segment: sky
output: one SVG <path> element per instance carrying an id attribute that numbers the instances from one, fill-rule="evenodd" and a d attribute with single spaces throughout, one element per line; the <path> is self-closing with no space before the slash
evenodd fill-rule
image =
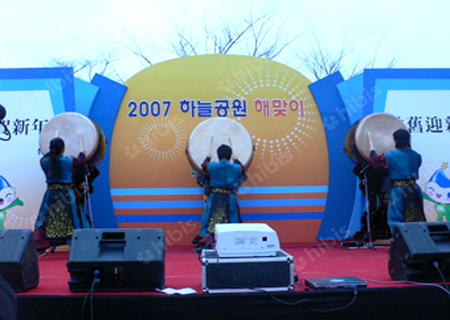
<path id="1" fill-rule="evenodd" d="M 24 68 L 48 66 L 51 61 L 57 58 L 67 60 L 96 57 L 107 52 L 115 52 L 119 59 L 114 66 L 125 81 L 148 66 L 140 62 L 127 48 L 132 45 L 132 38 L 151 56 L 152 64 L 177 57 L 170 50 L 169 41 L 174 39 L 173 25 L 201 25 L 206 18 L 211 26 L 221 19 L 231 21 L 249 6 L 256 10 L 264 5 L 283 8 L 273 26 L 285 26 L 281 39 L 288 39 L 294 35 L 300 35 L 276 60 L 298 70 L 313 81 L 312 75 L 308 74 L 295 56 L 309 50 L 308 40 L 314 32 L 322 48 L 332 52 L 339 52 L 345 39 L 346 47 L 353 50 L 346 62 L 354 65 L 358 59 L 372 61 L 377 51 L 374 67 L 385 68 L 394 57 L 398 60 L 395 68 L 450 68 L 450 20 L 448 16 L 450 1 L 446 0 L 279 0 L 166 0 L 87 0 L 72 1 L 58 0 L 18 0 L 12 1 L 2 0 L 0 15 L 0 68 Z"/>

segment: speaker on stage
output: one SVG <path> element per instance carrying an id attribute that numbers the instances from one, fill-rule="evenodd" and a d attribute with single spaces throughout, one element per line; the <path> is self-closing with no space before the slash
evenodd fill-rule
<path id="1" fill-rule="evenodd" d="M 165 278 L 165 235 L 163 229 L 76 229 L 73 235 L 67 267 L 70 274 L 69 287 L 72 292 L 88 291 L 92 289 L 96 291 L 145 291 L 164 288 Z"/>
<path id="2" fill-rule="evenodd" d="M 410 222 L 406 223 L 399 223 L 394 228 L 392 242 L 390 250 L 388 267 L 391 278 L 395 280 L 401 280 L 431 282 L 439 282 L 443 281 L 443 276 L 446 280 L 450 280 L 450 222 Z"/>
<path id="3" fill-rule="evenodd" d="M 39 283 L 39 273 L 38 258 L 34 235 L 32 231 L 28 229 L 0 229 L 0 274 L 10 285 L 15 292 L 24 292 L 36 287 Z"/>

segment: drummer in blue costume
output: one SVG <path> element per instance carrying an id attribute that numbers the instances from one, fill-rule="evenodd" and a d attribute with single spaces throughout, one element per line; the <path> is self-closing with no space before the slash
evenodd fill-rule
<path id="1" fill-rule="evenodd" d="M 75 167 L 83 166 L 86 161 L 85 154 L 81 151 L 78 157 L 68 157 L 64 156 L 65 146 L 64 141 L 60 138 L 55 138 L 50 141 L 50 152 L 43 156 L 40 161 L 41 168 L 44 172 L 46 178 L 47 186 L 35 225 L 35 233 L 37 245 L 37 249 L 41 251 L 53 246 L 69 243 L 74 230 L 78 228 L 87 228 L 91 225 L 82 209 L 78 204 L 77 198 L 73 190 L 72 171 Z"/>
<path id="2" fill-rule="evenodd" d="M 208 199 L 202 219 L 201 224 L 200 237 L 211 237 L 211 241 L 215 230 L 216 223 L 237 223 L 242 222 L 240 216 L 236 193 L 240 183 L 241 176 L 245 175 L 245 167 L 232 153 L 232 148 L 224 144 L 217 148 L 218 162 L 211 162 L 211 154 L 208 154 L 202 165 L 202 169 L 210 176 L 211 193 Z M 229 162 L 232 157 L 233 163 Z"/>
<path id="3" fill-rule="evenodd" d="M 420 154 L 411 149 L 410 134 L 406 129 L 399 129 L 393 133 L 396 149 L 381 155 L 376 154 L 370 134 L 368 132 L 371 154 L 371 163 L 373 167 L 388 169 L 391 183 L 391 188 L 389 194 L 388 221 L 392 232 L 396 224 L 403 222 L 417 222 L 426 221 L 423 211 L 423 201 L 421 189 L 416 181 L 419 177 L 419 169 L 422 163 L 422 158 Z"/>

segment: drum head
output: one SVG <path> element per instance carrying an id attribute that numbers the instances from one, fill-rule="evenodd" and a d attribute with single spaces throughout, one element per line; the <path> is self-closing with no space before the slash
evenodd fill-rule
<path id="1" fill-rule="evenodd" d="M 49 152 L 50 141 L 55 138 L 58 137 L 64 140 L 65 144 L 64 156 L 78 156 L 80 152 L 80 148 L 83 148 L 87 159 L 91 159 L 97 151 L 98 145 L 98 134 L 97 129 L 93 122 L 88 118 L 81 114 L 73 112 L 66 112 L 54 116 L 45 126 L 39 137 L 39 144 L 41 153 L 44 155 Z"/>
<path id="2" fill-rule="evenodd" d="M 370 146 L 368 136 L 368 132 L 370 132 L 372 140 L 376 153 L 379 155 L 395 150 L 395 143 L 393 139 L 393 134 L 397 129 L 402 129 L 408 130 L 406 126 L 403 122 L 393 115 L 386 113 L 375 113 L 362 118 L 356 129 L 355 135 L 356 147 L 361 155 L 365 160 L 370 161 Z"/>
<path id="3" fill-rule="evenodd" d="M 210 152 L 211 138 L 213 136 L 212 157 L 212 161 L 218 161 L 217 154 L 217 148 L 223 144 L 229 145 L 231 141 L 233 153 L 241 163 L 248 167 L 252 161 L 254 146 L 250 134 L 243 125 L 234 120 L 227 118 L 211 118 L 199 124 L 192 132 L 188 140 L 186 152 L 192 166 L 201 171 L 201 165 Z"/>

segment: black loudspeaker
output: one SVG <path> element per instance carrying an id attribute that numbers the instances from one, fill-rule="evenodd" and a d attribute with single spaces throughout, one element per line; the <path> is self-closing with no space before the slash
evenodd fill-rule
<path id="1" fill-rule="evenodd" d="M 89 291 L 146 291 L 164 288 L 165 278 L 165 235 L 163 229 L 76 229 L 73 235 L 67 267 L 70 274 L 69 287 L 72 292 Z"/>
<path id="2" fill-rule="evenodd" d="M 394 227 L 392 242 L 389 254 L 389 260 L 388 267 L 391 278 L 395 280 L 402 280 L 424 282 L 441 282 L 445 279 L 450 281 L 450 222 L 409 222 L 407 223 L 400 223 Z"/>
<path id="3" fill-rule="evenodd" d="M 10 284 L 14 291 L 19 292 L 23 292 L 36 287 L 39 283 L 39 272 L 38 257 L 34 235 L 32 231 L 28 229 L 0 229 L 0 273 L 6 281 Z"/>

